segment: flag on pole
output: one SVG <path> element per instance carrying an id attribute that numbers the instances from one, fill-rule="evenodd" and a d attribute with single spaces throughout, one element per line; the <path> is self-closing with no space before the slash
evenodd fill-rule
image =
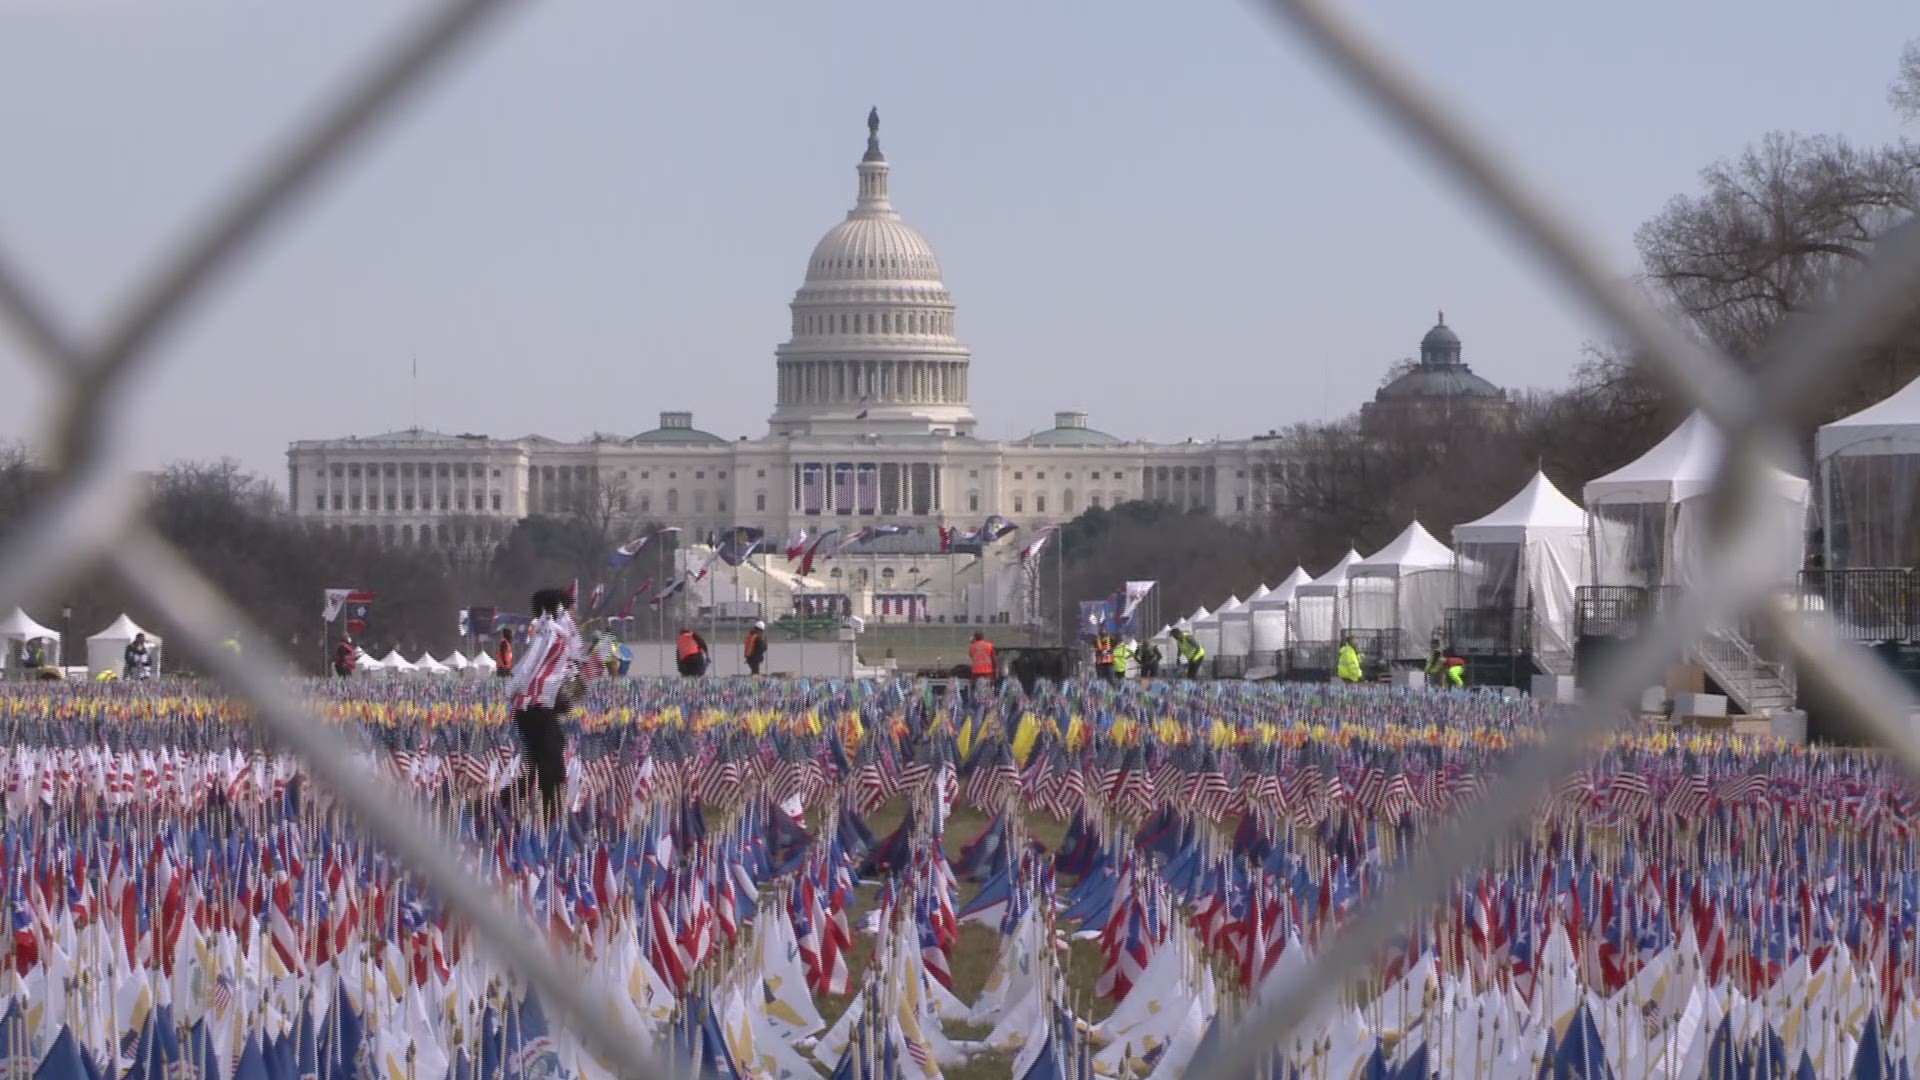
<path id="1" fill-rule="evenodd" d="M 458 622 L 457 637 L 464 639 L 471 635 L 471 628 L 469 614 L 469 609 L 459 609 L 458 614 Z"/>
<path id="2" fill-rule="evenodd" d="M 605 598 L 608 589 L 604 582 L 598 582 L 593 587 L 587 607 L 589 614 L 598 610 Z"/>
<path id="3" fill-rule="evenodd" d="M 356 590 L 348 593 L 344 599 L 344 608 L 348 633 L 357 636 L 363 632 L 376 595 L 370 592 Z"/>
<path id="4" fill-rule="evenodd" d="M 324 590 L 323 599 L 323 622 L 330 624 L 338 618 L 348 598 L 355 590 L 343 588 L 330 588 Z"/>

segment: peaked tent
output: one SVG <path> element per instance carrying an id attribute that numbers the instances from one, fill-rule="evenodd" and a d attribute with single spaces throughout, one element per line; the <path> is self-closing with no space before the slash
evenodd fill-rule
<path id="1" fill-rule="evenodd" d="M 86 640 L 89 674 L 96 675 L 104 671 L 121 672 L 125 665 L 125 650 L 137 635 L 145 633 L 151 652 L 151 673 L 157 676 L 162 672 L 161 639 L 156 635 L 146 632 L 123 613 L 109 626 Z"/>
<path id="2" fill-rule="evenodd" d="M 1706 509 L 1725 451 L 1725 438 L 1703 414 L 1695 412 L 1664 439 L 1632 463 L 1588 483 L 1582 491 L 1588 513 L 1590 577 L 1594 585 L 1652 587 L 1689 585 L 1713 557 L 1704 547 Z M 1767 519 L 1796 538 L 1804 535 L 1809 489 L 1806 479 L 1768 465 L 1761 495 L 1768 502 Z M 1803 563 L 1798 543 L 1774 571 L 1783 582 L 1793 580 Z"/>
<path id="3" fill-rule="evenodd" d="M 454 650 L 445 661 L 446 666 L 456 672 L 466 674 L 472 665 L 460 651 Z"/>
<path id="4" fill-rule="evenodd" d="M 1514 653 L 1525 650 L 1553 673 L 1570 673 L 1577 589 L 1591 582 L 1587 514 L 1538 471 L 1521 491 L 1487 516 L 1454 527 L 1453 537 L 1460 564 L 1457 575 L 1457 610 L 1451 626 L 1453 647 L 1471 652 Z"/>
<path id="5" fill-rule="evenodd" d="M 420 672 L 426 674 L 446 675 L 451 673 L 451 669 L 434 658 L 427 652 L 414 666 Z"/>
<path id="6" fill-rule="evenodd" d="M 414 672 L 417 666 L 409 662 L 394 649 L 380 661 L 382 667 L 388 670 L 400 672 Z"/>
<path id="7" fill-rule="evenodd" d="M 1251 607 L 1253 603 L 1269 595 L 1270 591 L 1263 583 L 1244 600 L 1220 608 L 1221 645 L 1220 656 L 1246 659 L 1252 653 L 1252 638 Z"/>
<path id="8" fill-rule="evenodd" d="M 1312 671 L 1324 669 L 1331 672 L 1334 651 L 1340 632 L 1340 619 L 1347 593 L 1349 568 L 1362 560 L 1356 549 L 1350 549 L 1331 569 L 1296 589 L 1290 611 L 1289 642 L 1292 653 L 1292 667 Z"/>
<path id="9" fill-rule="evenodd" d="M 24 613 L 23 609 L 17 608 L 4 619 L 0 619 L 0 642 L 6 646 L 0 653 L 0 667 L 11 668 L 17 664 L 23 647 L 28 642 L 44 639 L 52 643 L 52 656 L 48 658 L 58 663 L 61 653 L 61 635 L 38 623 Z"/>
<path id="10" fill-rule="evenodd" d="M 1920 377 L 1891 396 L 1856 413 L 1823 426 L 1816 433 L 1815 456 L 1819 477 L 1824 565 L 1832 569 L 1907 567 L 1920 566 Z"/>
<path id="11" fill-rule="evenodd" d="M 492 674 L 498 671 L 498 666 L 491 654 L 481 649 L 470 663 L 471 668 L 482 674 Z"/>
<path id="12" fill-rule="evenodd" d="M 1379 551 L 1349 567 L 1345 630 L 1375 638 L 1379 643 L 1373 654 L 1385 661 L 1416 659 L 1424 656 L 1428 638 L 1440 632 L 1455 591 L 1455 554 L 1415 521 Z"/>
<path id="13" fill-rule="evenodd" d="M 1195 639 L 1206 652 L 1208 661 L 1215 660 L 1221 653 L 1221 614 L 1231 606 L 1237 606 L 1240 602 L 1237 597 L 1231 596 L 1212 612 L 1207 614 L 1204 608 L 1197 612 L 1191 623 L 1190 631 Z"/>
<path id="14" fill-rule="evenodd" d="M 1277 667 L 1279 652 L 1287 647 L 1289 610 L 1299 587 L 1310 582 L 1313 578 L 1302 568 L 1297 568 L 1275 588 L 1248 602 L 1251 640 L 1250 647 L 1254 660 L 1250 662 L 1250 668 L 1260 668 L 1271 660 Z"/>

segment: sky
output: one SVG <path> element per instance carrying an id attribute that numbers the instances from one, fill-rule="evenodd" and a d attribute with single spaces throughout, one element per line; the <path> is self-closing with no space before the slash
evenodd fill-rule
<path id="1" fill-rule="evenodd" d="M 983 438 L 1018 437 L 1075 408 L 1095 427 L 1132 439 L 1234 438 L 1353 411 L 1444 310 L 1476 372 L 1506 387 L 1560 386 L 1603 329 L 1261 7 L 1250 2 L 691 4 L 550 0 L 510 12 L 244 262 L 162 342 L 125 420 L 140 466 L 228 457 L 283 483 L 288 442 L 419 427 L 502 436 L 641 432 L 671 409 L 728 438 L 765 435 L 778 345 L 811 247 L 852 205 L 868 107 L 879 107 L 894 203 L 938 252 L 973 359 L 972 402 Z M 1854 0 L 1835 11 L 1783 0 L 1629 0 L 1578 6 L 1523 0 L 1355 0 L 1347 9 L 1493 140 L 1629 276 L 1635 230 L 1712 163 L 1775 129 L 1888 141 L 1900 133 L 1884 97 L 1902 41 L 1920 35 L 1912 0 Z M 85 340 L 200 217 L 420 5 L 361 0 L 289 5 L 195 0 L 0 0 L 0 248 Z M 10 330 L 0 330 L 0 440 L 40 438 L 49 416 L 48 384 Z"/>

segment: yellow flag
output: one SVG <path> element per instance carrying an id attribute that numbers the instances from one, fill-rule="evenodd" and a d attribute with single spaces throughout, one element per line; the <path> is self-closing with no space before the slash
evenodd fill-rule
<path id="1" fill-rule="evenodd" d="M 1014 755 L 1017 763 L 1023 768 L 1039 736 L 1039 725 L 1031 714 L 1024 714 L 1016 730 L 1013 746 Z"/>

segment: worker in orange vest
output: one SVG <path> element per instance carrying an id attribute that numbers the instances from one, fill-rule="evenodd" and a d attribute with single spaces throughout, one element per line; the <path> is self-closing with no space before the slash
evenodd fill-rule
<path id="1" fill-rule="evenodd" d="M 984 637 L 983 632 L 976 631 L 968 648 L 971 677 L 975 680 L 993 681 L 996 675 L 995 646 Z"/>
<path id="2" fill-rule="evenodd" d="M 768 646 L 765 634 L 765 622 L 756 620 L 746 637 L 743 646 L 744 659 L 751 675 L 759 675 L 768 651 Z"/>
<path id="3" fill-rule="evenodd" d="M 498 677 L 510 677 L 513 671 L 514 655 L 511 628 L 502 628 L 496 654 L 496 666 Z"/>
<path id="4" fill-rule="evenodd" d="M 689 677 L 700 677 L 707 672 L 709 654 L 708 645 L 700 635 L 688 628 L 683 627 L 679 631 L 676 648 L 677 666 L 680 674 Z"/>

